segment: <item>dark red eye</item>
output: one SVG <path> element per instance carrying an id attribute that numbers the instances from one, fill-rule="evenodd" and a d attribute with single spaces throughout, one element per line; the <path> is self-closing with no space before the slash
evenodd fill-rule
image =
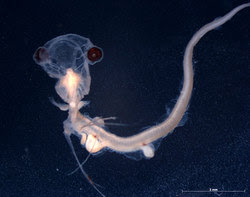
<path id="1" fill-rule="evenodd" d="M 33 56 L 35 61 L 38 63 L 44 62 L 49 60 L 49 54 L 47 50 L 45 50 L 47 49 L 43 47 L 39 47 L 34 54 L 34 56 Z"/>
<path id="2" fill-rule="evenodd" d="M 97 61 L 101 59 L 103 55 L 102 52 L 102 50 L 96 47 L 92 47 L 92 48 L 88 50 L 87 56 L 89 60 L 93 62 Z"/>

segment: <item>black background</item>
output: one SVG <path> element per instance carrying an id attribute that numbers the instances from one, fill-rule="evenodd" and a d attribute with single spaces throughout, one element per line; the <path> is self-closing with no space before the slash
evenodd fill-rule
<path id="1" fill-rule="evenodd" d="M 1 81 L 0 112 L 1 117 L 0 168 L 0 196 L 98 196 L 97 192 L 89 185 L 80 172 L 67 176 L 77 166 L 63 135 L 62 123 L 67 117 L 67 113 L 59 110 L 49 102 L 48 97 L 53 96 L 58 99 L 54 89 L 55 82 L 31 59 L 35 49 L 54 37 L 68 33 L 74 33 L 90 38 L 93 43 L 103 49 L 105 56 L 102 62 L 90 67 L 92 81 L 90 93 L 85 99 L 91 101 L 90 106 L 81 110 L 92 117 L 98 116 L 107 117 L 114 116 L 118 117 L 116 122 L 129 124 L 125 127 L 109 127 L 112 132 L 122 136 L 128 136 L 139 132 L 144 128 L 159 122 L 167 115 L 166 109 L 172 109 L 178 97 L 182 84 L 182 60 L 185 47 L 193 34 L 203 25 L 225 14 L 238 5 L 248 1 L 232 0 L 159 0 L 149 1 L 145 0 L 117 1 L 89 0 L 55 1 L 46 0 L 42 1 L 0 1 L 0 77 Z M 250 9 L 246 8 L 223 26 L 209 33 L 200 41 L 195 49 L 194 56 L 195 82 L 190 106 L 186 114 L 187 122 L 181 127 L 177 127 L 172 134 L 162 140 L 154 158 L 135 161 L 113 152 L 106 152 L 100 156 L 91 157 L 84 168 L 95 182 L 103 186 L 100 190 L 107 196 L 194 196 L 194 194 L 181 194 L 181 190 L 206 190 L 213 188 L 224 190 L 248 190 L 249 180 L 247 176 L 249 160 L 249 106 L 246 99 L 249 94 L 250 34 Z M 81 161 L 87 156 L 86 150 L 81 147 L 78 138 L 73 138 L 74 144 Z M 247 193 L 241 194 L 223 194 L 223 196 L 247 196 Z M 198 196 L 215 196 L 215 194 L 199 194 Z"/>

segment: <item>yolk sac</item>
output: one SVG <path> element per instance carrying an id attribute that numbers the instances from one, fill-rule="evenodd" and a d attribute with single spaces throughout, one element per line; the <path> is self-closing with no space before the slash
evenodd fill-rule
<path id="1" fill-rule="evenodd" d="M 88 50 L 87 56 L 90 61 L 95 62 L 99 60 L 101 60 L 102 56 L 103 56 L 102 51 L 101 49 L 96 47 L 92 47 L 92 48 Z"/>

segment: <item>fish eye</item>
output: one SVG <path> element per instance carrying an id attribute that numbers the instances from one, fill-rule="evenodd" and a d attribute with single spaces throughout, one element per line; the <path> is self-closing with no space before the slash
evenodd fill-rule
<path id="1" fill-rule="evenodd" d="M 47 49 L 43 47 L 39 47 L 36 51 L 33 57 L 35 61 L 39 64 L 39 63 L 43 63 L 49 60 L 49 54 L 47 50 L 45 50 Z"/>
<path id="2" fill-rule="evenodd" d="M 87 53 L 87 55 L 88 59 L 92 62 L 100 61 L 102 59 L 103 55 L 103 53 L 101 49 L 97 47 L 93 47 L 89 49 Z"/>

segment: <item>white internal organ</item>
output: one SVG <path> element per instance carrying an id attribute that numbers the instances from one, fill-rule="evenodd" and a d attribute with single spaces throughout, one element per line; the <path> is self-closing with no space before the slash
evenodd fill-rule
<path id="1" fill-rule="evenodd" d="M 141 149 L 145 157 L 146 157 L 150 159 L 150 158 L 154 157 L 154 150 L 152 146 L 150 145 L 144 145 L 146 146 L 142 146 Z"/>
<path id="2" fill-rule="evenodd" d="M 71 101 L 68 103 L 72 106 L 70 107 L 75 107 L 75 103 L 74 103 L 77 99 L 77 93 L 76 91 L 78 87 L 81 80 L 81 76 L 80 76 L 76 73 L 70 68 L 71 69 L 67 69 L 66 75 L 60 80 L 60 86 L 65 87 L 67 94 Z"/>
<path id="3" fill-rule="evenodd" d="M 98 140 L 96 136 L 92 135 L 91 134 L 87 136 L 86 134 L 82 134 L 81 143 L 83 146 L 85 143 L 85 147 L 87 151 L 91 153 L 95 153 L 99 151 L 103 148 L 103 146 L 99 140 Z"/>

